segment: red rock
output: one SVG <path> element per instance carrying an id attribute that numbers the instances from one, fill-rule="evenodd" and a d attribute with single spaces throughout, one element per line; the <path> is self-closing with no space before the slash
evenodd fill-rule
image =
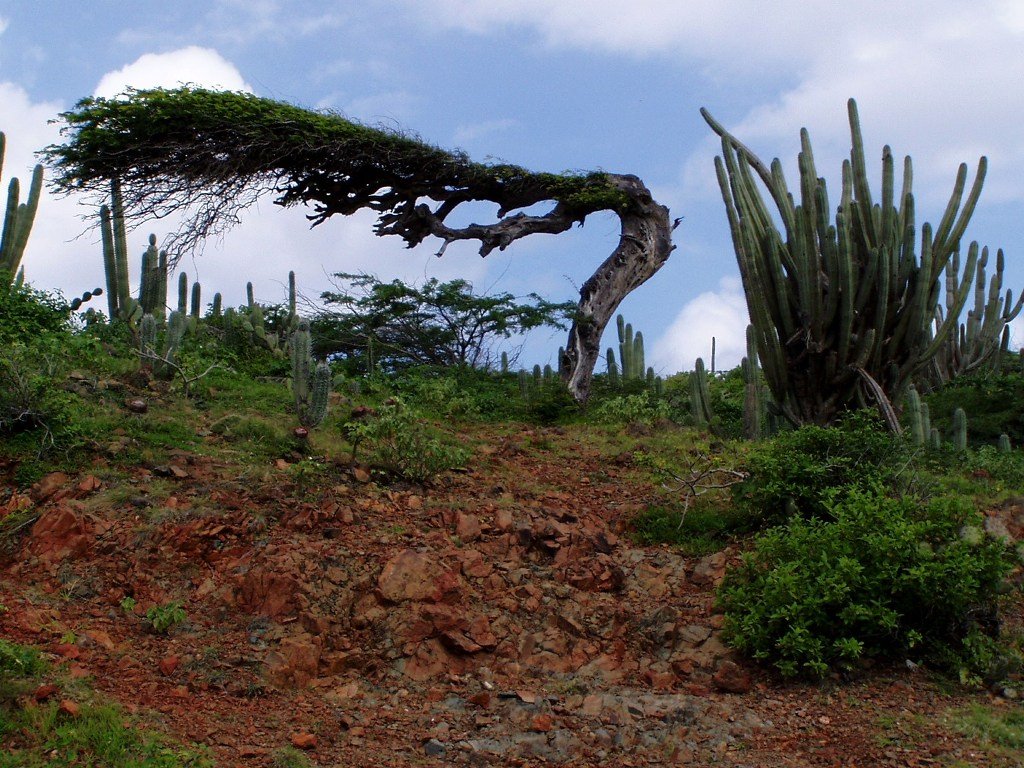
<path id="1" fill-rule="evenodd" d="M 44 513 L 34 524 L 31 531 L 29 549 L 45 563 L 82 555 L 89 547 L 92 542 L 92 538 L 85 520 L 69 508 L 64 506 L 59 506 Z"/>
<path id="2" fill-rule="evenodd" d="M 371 474 L 367 469 L 357 466 L 352 469 L 352 474 L 355 480 L 360 483 L 369 483 L 371 479 Z"/>
<path id="3" fill-rule="evenodd" d="M 459 576 L 445 568 L 429 554 L 410 549 L 406 549 L 395 556 L 385 565 L 378 579 L 378 588 L 381 595 L 385 600 L 396 603 L 411 600 L 422 600 L 434 602 L 441 602 L 449 595 L 458 591 L 461 585 Z"/>
<path id="4" fill-rule="evenodd" d="M 68 699 L 65 699 L 60 702 L 59 711 L 71 717 L 77 717 L 80 713 L 80 706 L 75 702 Z"/>
<path id="5" fill-rule="evenodd" d="M 79 658 L 81 654 L 81 649 L 77 646 L 72 644 L 63 643 L 53 646 L 53 652 L 58 655 L 70 659 L 75 659 Z"/>
<path id="6" fill-rule="evenodd" d="M 487 691 L 481 691 L 469 697 L 468 701 L 474 705 L 486 709 L 490 707 L 492 699 L 492 694 Z"/>
<path id="7" fill-rule="evenodd" d="M 52 684 L 43 684 L 36 688 L 33 694 L 33 698 L 38 702 L 42 702 L 45 701 L 51 697 L 59 690 L 57 685 Z"/>
<path id="8" fill-rule="evenodd" d="M 456 534 L 463 543 L 470 543 L 480 538 L 482 530 L 479 518 L 475 515 L 459 512 L 456 517 Z"/>
<path id="9" fill-rule="evenodd" d="M 752 684 L 750 673 L 731 660 L 723 660 L 713 676 L 712 681 L 719 690 L 732 693 L 742 694 L 750 691 Z"/>
<path id="10" fill-rule="evenodd" d="M 69 476 L 62 472 L 54 472 L 46 475 L 33 485 L 30 491 L 31 498 L 38 503 L 46 500 L 53 496 L 60 490 L 69 484 Z"/>
<path id="11" fill-rule="evenodd" d="M 76 485 L 76 491 L 84 495 L 99 489 L 102 485 L 101 481 L 93 475 L 87 475 Z"/>
<path id="12" fill-rule="evenodd" d="M 89 676 L 89 671 L 80 665 L 72 665 L 67 672 L 72 679 L 82 679 Z"/>
<path id="13" fill-rule="evenodd" d="M 530 730 L 537 732 L 548 732 L 554 729 L 554 724 L 552 716 L 546 713 L 542 713 L 534 716 L 531 721 Z"/>
<path id="14" fill-rule="evenodd" d="M 115 644 L 107 632 L 100 630 L 89 630 L 84 633 L 84 636 L 108 652 L 114 650 Z"/>
<path id="15" fill-rule="evenodd" d="M 455 659 L 448 653 L 437 639 L 431 639 L 419 644 L 414 655 L 400 663 L 400 668 L 404 675 L 415 681 L 424 681 L 449 671 Z"/>
<path id="16" fill-rule="evenodd" d="M 161 659 L 158 665 L 159 671 L 165 676 L 170 676 L 176 671 L 179 666 L 181 661 L 179 656 L 171 655 Z"/>
<path id="17" fill-rule="evenodd" d="M 242 583 L 239 598 L 240 607 L 275 619 L 294 613 L 296 608 L 295 599 L 299 589 L 299 583 L 291 576 L 255 567 L 247 573 Z"/>
<path id="18" fill-rule="evenodd" d="M 423 504 L 423 500 L 421 496 L 415 495 L 410 495 L 406 501 L 406 505 L 408 509 L 413 510 L 418 510 L 422 508 Z"/>
<path id="19" fill-rule="evenodd" d="M 314 750 L 317 745 L 317 737 L 313 734 L 306 732 L 297 732 L 290 735 L 290 742 L 295 748 L 305 750 Z"/>
<path id="20" fill-rule="evenodd" d="M 499 509 L 495 514 L 495 525 L 501 532 L 510 532 L 514 527 L 514 520 L 511 510 L 507 509 Z"/>

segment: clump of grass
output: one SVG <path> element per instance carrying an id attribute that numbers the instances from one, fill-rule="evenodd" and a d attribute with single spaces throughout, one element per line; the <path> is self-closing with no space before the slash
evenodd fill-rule
<path id="1" fill-rule="evenodd" d="M 975 704 L 954 714 L 953 721 L 955 727 L 964 734 L 976 739 L 985 747 L 993 746 L 1015 750 L 1024 749 L 1024 709 L 1014 706 L 999 710 L 979 704 Z"/>
<path id="2" fill-rule="evenodd" d="M 687 556 L 701 556 L 722 550 L 737 536 L 749 532 L 755 528 L 757 523 L 746 510 L 731 506 L 692 506 L 683 518 L 681 505 L 655 505 L 647 508 L 630 520 L 634 539 L 642 545 L 670 544 L 676 546 Z"/>
<path id="3" fill-rule="evenodd" d="M 113 768 L 212 768 L 212 763 L 201 751 L 173 743 L 163 736 L 129 721 L 120 709 L 104 703 L 82 702 L 74 717 L 63 711 L 57 701 L 24 707 L 25 694 L 46 680 L 49 670 L 39 653 L 31 648 L 0 639 L 0 768 L 44 768 L 75 765 Z"/>

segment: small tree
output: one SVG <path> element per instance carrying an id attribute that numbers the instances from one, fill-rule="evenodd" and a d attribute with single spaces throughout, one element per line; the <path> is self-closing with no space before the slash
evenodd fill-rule
<path id="1" fill-rule="evenodd" d="M 433 279 L 418 287 L 396 280 L 385 283 L 371 275 L 339 273 L 334 276 L 344 283 L 337 292 L 325 292 L 322 297 L 330 308 L 315 320 L 313 327 L 318 354 L 332 356 L 340 355 L 367 370 L 371 353 L 374 366 L 395 369 L 420 364 L 447 366 L 487 367 L 494 363 L 493 345 L 496 340 L 543 326 L 566 328 L 577 306 L 572 302 L 551 303 L 532 293 L 523 302 L 508 292 L 482 296 L 474 293 L 471 283 L 461 279 L 444 282 Z"/>

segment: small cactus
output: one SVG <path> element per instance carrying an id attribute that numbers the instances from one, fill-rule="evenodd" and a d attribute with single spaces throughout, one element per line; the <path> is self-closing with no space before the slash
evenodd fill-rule
<path id="1" fill-rule="evenodd" d="M 963 451 L 967 449 L 967 417 L 963 408 L 958 407 L 954 412 L 953 419 L 953 444 L 956 450 Z"/>

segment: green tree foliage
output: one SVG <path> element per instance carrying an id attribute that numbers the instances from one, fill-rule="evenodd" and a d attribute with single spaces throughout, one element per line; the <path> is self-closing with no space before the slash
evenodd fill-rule
<path id="1" fill-rule="evenodd" d="M 508 293 L 481 296 L 474 293 L 472 285 L 465 280 L 439 281 L 433 278 L 418 288 L 399 281 L 383 282 L 371 275 L 339 273 L 334 276 L 344 283 L 341 290 L 322 294 L 329 310 L 314 320 L 312 327 L 318 356 L 341 357 L 354 370 L 398 370 L 417 365 L 487 367 L 496 362 L 493 346 L 497 340 L 543 326 L 564 328 L 577 306 L 571 302 L 551 303 L 532 293 L 525 302 Z"/>

